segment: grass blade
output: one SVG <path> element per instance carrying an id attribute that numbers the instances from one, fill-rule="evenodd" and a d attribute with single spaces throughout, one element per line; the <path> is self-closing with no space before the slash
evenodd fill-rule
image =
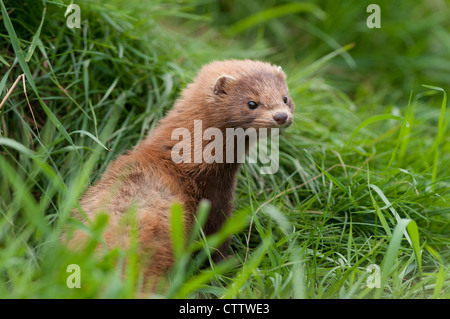
<path id="1" fill-rule="evenodd" d="M 342 54 L 344 52 L 348 51 L 354 47 L 355 45 L 354 43 L 350 43 L 342 47 L 331 52 L 312 63 L 310 65 L 299 71 L 295 74 L 295 77 L 298 78 L 306 77 L 307 75 L 312 74 L 321 67 L 331 60 L 337 56 Z"/>
<path id="2" fill-rule="evenodd" d="M 45 7 L 44 6 L 43 10 L 41 22 L 36 33 L 33 38 L 31 44 L 29 48 L 26 56 L 25 59 L 26 62 L 29 62 L 35 50 L 37 43 L 38 45 L 38 40 L 40 43 L 40 36 L 43 24 L 45 19 L 46 13 L 47 8 Z"/>
<path id="3" fill-rule="evenodd" d="M 10 64 L 4 59 L 2 55 L 0 55 L 0 62 L 4 64 L 6 67 L 10 67 Z"/>
<path id="4" fill-rule="evenodd" d="M 171 228 L 171 234 L 174 254 L 176 259 L 180 259 L 183 254 L 185 250 L 185 233 L 184 216 L 184 212 L 183 208 L 180 203 L 176 203 L 172 205 L 171 210 L 170 220 Z"/>
<path id="5" fill-rule="evenodd" d="M 233 35 L 244 31 L 249 28 L 267 21 L 273 19 L 289 14 L 297 13 L 302 12 L 306 12 L 311 13 L 321 20 L 325 18 L 325 13 L 316 5 L 312 3 L 289 3 L 264 10 L 250 16 L 234 24 L 225 32 L 229 35 Z"/>
<path id="6" fill-rule="evenodd" d="M 403 140 L 405 135 L 407 132 L 408 120 L 411 107 L 412 93 L 411 91 L 405 115 L 403 118 L 403 121 L 400 130 L 396 145 L 392 153 L 390 160 L 388 164 L 388 168 L 390 168 L 396 156 L 397 152 L 398 149 Z"/>
<path id="7" fill-rule="evenodd" d="M 382 114 L 380 115 L 376 115 L 364 121 L 356 127 L 351 136 L 350 140 L 352 140 L 361 129 L 366 126 L 375 122 L 385 120 L 403 120 L 403 118 L 402 117 L 390 114 Z"/>
<path id="8" fill-rule="evenodd" d="M 443 92 L 443 98 L 440 113 L 438 125 L 438 134 L 434 141 L 433 145 L 430 152 L 434 151 L 434 155 L 432 171 L 432 177 L 431 182 L 432 192 L 436 191 L 435 190 L 436 179 L 438 170 L 439 152 L 439 145 L 443 144 L 445 134 L 446 126 L 444 122 L 445 118 L 445 114 L 447 103 L 447 95 L 444 89 L 435 86 L 423 85 L 425 87 L 435 90 Z"/>
<path id="9" fill-rule="evenodd" d="M 271 240 L 270 236 L 263 239 L 263 242 L 253 254 L 251 258 L 247 262 L 241 270 L 240 270 L 231 286 L 226 291 L 223 296 L 224 299 L 228 299 L 237 296 L 240 289 L 246 283 L 248 278 L 254 270 L 258 267 L 267 251 L 268 247 L 270 246 Z"/>
<path id="10" fill-rule="evenodd" d="M 340 188 L 348 195 L 351 197 L 351 196 L 345 186 L 337 179 L 332 175 L 317 164 L 313 159 L 309 153 L 305 150 L 303 152 L 308 159 L 313 163 L 314 163 L 317 168 L 327 177 L 335 184 Z"/>
<path id="11" fill-rule="evenodd" d="M 99 145 L 106 150 L 110 152 L 111 152 L 111 149 L 110 149 L 103 144 L 99 139 L 92 134 L 84 130 L 77 130 L 72 132 L 69 134 L 79 133 L 85 135 L 89 137 Z"/>
<path id="12" fill-rule="evenodd" d="M 375 207 L 376 213 L 387 235 L 388 234 L 391 238 L 392 234 L 392 233 L 388 224 L 384 216 L 374 198 L 369 188 L 369 193 L 373 206 Z"/>
<path id="13" fill-rule="evenodd" d="M 420 275 L 422 272 L 422 262 L 420 248 L 419 232 L 417 224 L 414 220 L 410 220 L 410 221 L 407 226 L 407 231 L 411 239 L 412 244 L 412 248 L 413 248 Z"/>
<path id="14" fill-rule="evenodd" d="M 31 150 L 26 147 L 22 144 L 16 141 L 9 138 L 4 137 L 0 137 L 0 145 L 7 146 L 16 150 L 28 156 L 33 156 L 35 153 Z"/>
<path id="15" fill-rule="evenodd" d="M 419 267 L 421 267 L 420 249 L 419 242 L 417 226 L 414 220 L 408 219 L 401 219 L 396 226 L 392 235 L 391 238 L 386 255 L 383 261 L 381 268 L 381 287 L 376 291 L 375 295 L 376 299 L 380 297 L 383 290 L 387 283 L 389 277 L 393 271 L 393 267 L 397 259 L 400 248 L 403 235 L 407 229 L 411 232 L 410 234 L 412 238 L 414 244 L 412 245 L 416 258 Z"/>

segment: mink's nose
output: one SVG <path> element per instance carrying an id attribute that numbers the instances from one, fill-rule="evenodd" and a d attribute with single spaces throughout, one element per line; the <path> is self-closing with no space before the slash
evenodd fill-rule
<path id="1" fill-rule="evenodd" d="M 278 113 L 274 115 L 273 118 L 277 123 L 277 124 L 281 125 L 285 123 L 288 117 L 289 116 L 285 113 Z"/>

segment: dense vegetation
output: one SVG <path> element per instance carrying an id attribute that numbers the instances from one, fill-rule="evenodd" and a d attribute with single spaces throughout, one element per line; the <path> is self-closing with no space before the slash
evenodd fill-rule
<path id="1" fill-rule="evenodd" d="M 448 128 L 447 96 L 450 86 L 450 5 L 445 1 L 380 1 L 382 28 L 368 29 L 366 2 L 321 0 L 299 2 L 242 0 L 222 1 L 75 1 L 81 7 L 81 28 L 68 28 L 64 14 L 70 1 L 0 0 L 0 298 L 131 298 L 142 296 L 135 248 L 93 253 L 107 219 L 101 217 L 88 227 L 94 238 L 84 251 L 77 253 L 66 249 L 58 240 L 65 226 L 82 227 L 69 216 L 88 184 L 95 181 L 114 157 L 133 146 L 157 123 L 201 65 L 211 60 L 230 58 L 254 58 L 283 65 L 296 106 L 294 123 L 280 140 L 280 169 L 275 175 L 259 175 L 258 164 L 246 164 L 239 175 L 235 215 L 217 237 L 193 239 L 188 249 L 178 251 L 178 262 L 164 297 L 307 298 L 450 298 L 450 217 L 450 140 Z M 209 254 L 208 245 L 216 244 L 231 233 L 233 259 L 210 267 L 201 266 Z M 69 289 L 66 284 L 69 264 L 79 264 L 81 271 L 81 289 Z M 381 288 L 367 288 L 368 265 L 377 264 L 381 272 Z M 184 244 L 174 236 L 177 248 Z"/>

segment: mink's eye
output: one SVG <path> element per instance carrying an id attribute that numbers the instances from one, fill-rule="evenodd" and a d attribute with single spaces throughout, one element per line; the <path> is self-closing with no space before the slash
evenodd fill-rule
<path id="1" fill-rule="evenodd" d="M 249 101 L 251 102 L 248 102 L 248 107 L 251 109 L 255 109 L 259 106 L 258 105 L 256 102 L 252 101 Z"/>
<path id="2" fill-rule="evenodd" d="M 283 100 L 286 105 L 288 103 L 288 99 L 287 96 L 284 96 Z"/>

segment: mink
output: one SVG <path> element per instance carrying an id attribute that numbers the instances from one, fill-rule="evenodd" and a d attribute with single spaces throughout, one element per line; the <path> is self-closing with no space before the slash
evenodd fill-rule
<path id="1" fill-rule="evenodd" d="M 206 236 L 217 232 L 231 215 L 238 172 L 242 164 L 233 157 L 233 161 L 208 161 L 204 157 L 200 162 L 193 159 L 197 156 L 201 156 L 193 143 L 179 152 L 180 139 L 174 138 L 174 132 L 181 127 L 194 138 L 195 121 L 201 124 L 203 132 L 209 128 L 216 128 L 225 134 L 226 128 L 287 128 L 293 121 L 294 102 L 290 96 L 286 82 L 286 76 L 281 67 L 265 62 L 249 60 L 228 60 L 212 62 L 204 66 L 199 72 L 192 83 L 188 84 L 169 112 L 144 139 L 133 148 L 113 161 L 102 176 L 82 197 L 80 203 L 82 209 L 91 220 L 101 211 L 109 215 L 109 222 L 103 234 L 104 240 L 109 247 L 117 247 L 128 248 L 130 239 L 130 227 L 127 216 L 134 209 L 138 232 L 138 244 L 140 255 L 145 262 L 145 274 L 151 277 L 164 276 L 174 263 L 170 224 L 170 214 L 173 203 L 180 203 L 184 209 L 186 236 L 189 236 L 200 200 L 210 201 L 210 212 L 203 230 Z M 227 257 L 230 238 L 212 255 L 215 262 Z M 72 246 L 82 243 L 87 235 L 80 230 L 76 230 L 71 240 Z M 223 156 L 237 149 L 227 149 L 223 138 Z M 211 141 L 206 139 L 201 141 L 203 150 Z M 178 152 L 183 160 L 173 157 L 174 151 Z"/>

